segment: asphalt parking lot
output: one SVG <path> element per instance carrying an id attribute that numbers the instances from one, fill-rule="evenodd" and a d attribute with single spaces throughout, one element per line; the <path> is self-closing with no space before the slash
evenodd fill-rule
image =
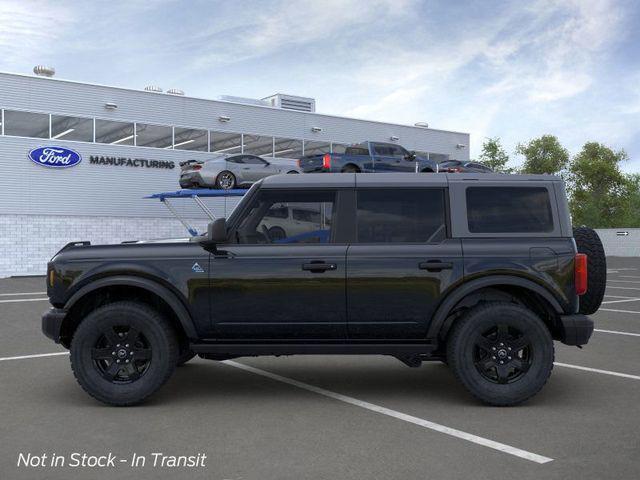
<path id="1" fill-rule="evenodd" d="M 47 307 L 43 278 L 15 278 L 0 280 L 0 479 L 145 478 L 270 479 L 379 479 L 533 478 L 630 479 L 640 478 L 640 258 L 610 258 L 606 302 L 595 316 L 596 332 L 584 350 L 556 344 L 556 368 L 543 391 L 523 406 L 511 408 L 486 407 L 476 402 L 441 363 L 425 363 L 420 369 L 410 369 L 391 357 L 322 356 L 244 359 L 223 363 L 196 359 L 178 370 L 165 387 L 142 407 L 108 408 L 88 397 L 74 381 L 65 350 L 51 343 L 40 332 L 40 315 Z M 110 453 L 126 460 L 135 454 L 148 458 L 144 467 L 133 467 L 129 462 L 106 468 L 38 467 L 16 466 L 20 453 L 69 455 L 73 452 L 100 455 Z M 153 452 L 171 455 L 206 455 L 205 467 L 150 467 Z"/>

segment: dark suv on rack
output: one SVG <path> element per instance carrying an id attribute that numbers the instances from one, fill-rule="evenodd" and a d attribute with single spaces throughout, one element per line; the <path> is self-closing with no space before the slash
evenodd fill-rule
<path id="1" fill-rule="evenodd" d="M 557 177 L 483 174 L 345 174 L 272 176 L 253 185 L 230 217 L 210 223 L 208 233 L 189 242 L 94 245 L 82 242 L 65 246 L 48 264 L 47 288 L 53 308 L 43 316 L 42 327 L 48 337 L 70 349 L 72 370 L 81 386 L 94 397 L 108 404 L 129 405 L 142 401 L 161 386 L 177 366 L 195 356 L 220 361 L 241 356 L 306 354 L 380 354 L 394 356 L 412 368 L 427 360 L 444 360 L 467 389 L 480 400 L 493 405 L 512 405 L 528 399 L 542 388 L 552 371 L 555 340 L 571 345 L 586 345 L 594 326 L 587 315 L 598 310 L 604 290 L 606 268 L 601 244 L 592 229 L 572 230 L 563 183 Z M 305 222 L 295 225 L 295 215 L 281 218 L 279 235 L 273 235 L 273 211 L 301 208 L 310 213 Z"/>

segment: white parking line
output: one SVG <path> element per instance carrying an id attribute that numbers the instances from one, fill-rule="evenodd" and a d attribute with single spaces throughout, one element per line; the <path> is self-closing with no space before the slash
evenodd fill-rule
<path id="1" fill-rule="evenodd" d="M 640 290 L 640 288 L 636 287 L 623 287 L 615 285 L 607 285 L 606 288 L 609 289 L 613 289 L 632 290 Z"/>
<path id="2" fill-rule="evenodd" d="M 620 278 L 633 278 L 640 279 L 640 276 L 634 275 L 619 275 Z"/>
<path id="3" fill-rule="evenodd" d="M 622 335 L 631 336 L 635 336 L 640 337 L 640 333 L 635 333 L 618 331 L 610 330 L 598 329 L 594 329 L 595 332 L 605 333 Z"/>
<path id="4" fill-rule="evenodd" d="M 638 298 L 630 297 L 625 299 L 615 300 L 603 301 L 602 304 L 620 303 L 627 302 L 637 301 L 640 300 L 640 298 Z"/>
<path id="5" fill-rule="evenodd" d="M 636 297 L 631 297 L 615 295 L 605 294 L 604 297 L 616 298 L 620 298 L 625 299 L 635 298 Z"/>
<path id="6" fill-rule="evenodd" d="M 627 283 L 636 284 L 640 284 L 640 281 L 632 280 L 622 280 L 608 279 L 607 282 Z"/>
<path id="7" fill-rule="evenodd" d="M 623 373 L 611 371 L 592 368 L 569 364 L 560 363 L 558 362 L 554 362 L 554 365 L 568 368 L 590 372 L 599 373 L 619 377 L 627 378 L 635 380 L 640 380 L 640 376 Z"/>
<path id="8" fill-rule="evenodd" d="M 64 352 L 60 352 L 40 354 L 28 355 L 8 357 L 2 357 L 1 356 L 0 361 L 17 360 L 46 357 L 54 356 L 69 355 L 69 354 L 68 350 Z"/>
<path id="9" fill-rule="evenodd" d="M 50 299 L 47 297 L 43 298 L 23 299 L 22 299 L 0 300 L 0 303 L 11 303 L 26 302 L 43 301 L 47 301 Z"/>
<path id="10" fill-rule="evenodd" d="M 236 362 L 227 360 L 222 363 L 237 368 L 318 394 L 381 414 L 388 416 L 461 439 L 496 450 L 540 464 L 551 462 L 553 459 L 520 449 L 482 437 L 478 436 L 429 421 L 361 400 L 334 392 L 260 369 Z"/>
<path id="11" fill-rule="evenodd" d="M 14 296 L 33 295 L 43 295 L 47 293 L 43 291 L 41 292 L 32 292 L 12 293 L 1 293 L 0 296 Z"/>
<path id="12" fill-rule="evenodd" d="M 599 308 L 598 311 L 604 311 L 621 313 L 625 313 L 640 314 L 640 311 L 621 310 L 615 309 Z"/>

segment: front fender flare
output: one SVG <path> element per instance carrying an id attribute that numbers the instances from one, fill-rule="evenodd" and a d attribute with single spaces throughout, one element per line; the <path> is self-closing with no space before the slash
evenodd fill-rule
<path id="1" fill-rule="evenodd" d="M 437 309 L 433 317 L 427 332 L 427 338 L 431 338 L 435 339 L 439 337 L 445 325 L 447 318 L 454 307 L 463 299 L 467 296 L 480 289 L 495 286 L 513 286 L 525 288 L 539 295 L 547 301 L 558 314 L 563 313 L 563 309 L 557 298 L 548 290 L 540 285 L 530 280 L 520 277 L 501 275 L 493 275 L 495 276 L 484 277 L 476 279 L 464 284 L 453 291 L 444 299 Z"/>
<path id="2" fill-rule="evenodd" d="M 115 275 L 100 278 L 90 282 L 83 286 L 70 297 L 65 304 L 65 310 L 69 311 L 79 300 L 91 292 L 105 287 L 114 286 L 128 286 L 142 288 L 156 295 L 166 302 L 176 315 L 188 338 L 197 340 L 198 336 L 191 315 L 183 303 L 174 292 L 159 283 L 147 278 L 128 275 Z"/>

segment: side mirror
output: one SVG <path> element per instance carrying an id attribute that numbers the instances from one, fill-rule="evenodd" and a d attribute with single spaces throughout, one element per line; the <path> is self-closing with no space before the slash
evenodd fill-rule
<path id="1" fill-rule="evenodd" d="M 416 156 L 416 152 L 414 151 L 409 151 L 407 155 L 405 155 L 405 159 L 411 161 L 415 160 Z"/>
<path id="2" fill-rule="evenodd" d="M 220 218 L 208 224 L 207 233 L 206 237 L 208 242 L 217 244 L 218 243 L 225 243 L 227 239 L 227 227 L 225 218 Z"/>

